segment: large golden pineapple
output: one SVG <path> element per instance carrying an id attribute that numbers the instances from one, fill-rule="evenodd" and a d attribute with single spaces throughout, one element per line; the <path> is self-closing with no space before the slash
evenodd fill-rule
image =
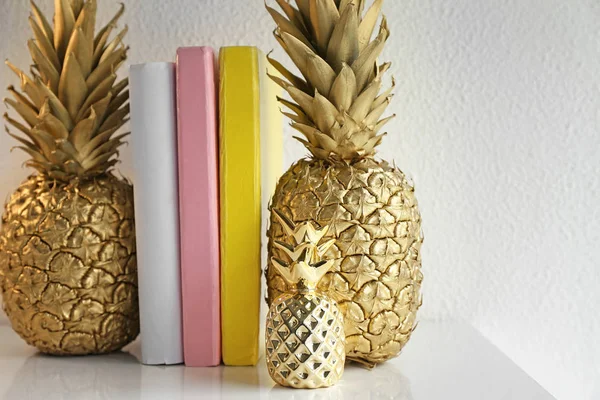
<path id="1" fill-rule="evenodd" d="M 7 131 L 30 157 L 26 164 L 36 170 L 10 198 L 5 208 L 0 236 L 0 285 L 3 296 L 3 306 L 15 331 L 28 343 L 47 353 L 63 355 L 77 355 L 109 352 L 122 348 L 139 334 L 133 193 L 132 184 L 110 172 L 118 160 L 118 149 L 127 134 L 116 134 L 129 115 L 127 79 L 117 81 L 116 70 L 125 62 L 127 49 L 122 42 L 126 28 L 110 38 L 124 7 L 94 36 L 97 4 L 95 0 L 56 0 L 53 28 L 33 2 L 30 20 L 34 38 L 27 43 L 33 60 L 30 76 L 7 62 L 20 79 L 20 91 L 9 86 L 11 97 L 4 100 L 19 116 L 14 118 L 6 114 Z"/>
<path id="2" fill-rule="evenodd" d="M 384 135 L 379 132 L 391 117 L 381 118 L 390 102 L 392 87 L 382 92 L 382 79 L 390 63 L 377 64 L 377 60 L 389 35 L 386 19 L 382 17 L 378 33 L 373 36 L 381 11 L 383 0 L 375 0 L 365 12 L 365 0 L 296 0 L 297 9 L 287 0 L 276 0 L 284 14 L 267 7 L 278 26 L 274 35 L 303 76 L 297 76 L 275 60 L 269 60 L 285 79 L 273 77 L 288 93 L 292 101 L 279 99 L 291 112 L 285 114 L 293 121 L 291 125 L 305 137 L 299 139 L 313 156 L 295 163 L 279 180 L 271 207 L 280 210 L 295 223 L 311 220 L 330 227 L 329 236 L 337 240 L 324 258 L 335 258 L 335 266 L 320 283 L 338 303 L 345 317 L 346 348 L 347 358 L 371 366 L 396 356 L 409 339 L 415 325 L 416 313 L 421 304 L 420 288 L 422 280 L 420 247 L 422 243 L 421 220 L 412 185 L 400 170 L 384 161 L 375 160 L 375 150 Z M 269 304 L 288 288 L 286 283 L 270 260 L 266 272 L 268 287 L 267 300 Z M 275 242 L 285 240 L 285 232 L 279 220 L 272 213 L 269 231 L 268 259 L 284 257 Z"/>

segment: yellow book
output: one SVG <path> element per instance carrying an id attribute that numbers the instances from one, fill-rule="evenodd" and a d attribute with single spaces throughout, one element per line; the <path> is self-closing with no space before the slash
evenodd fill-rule
<path id="1" fill-rule="evenodd" d="M 253 47 L 227 47 L 220 50 L 220 186 L 221 244 L 221 295 L 222 357 L 225 365 L 255 365 L 258 360 L 258 350 L 261 268 L 260 264 L 261 224 L 261 204 L 260 109 L 259 50 Z"/>

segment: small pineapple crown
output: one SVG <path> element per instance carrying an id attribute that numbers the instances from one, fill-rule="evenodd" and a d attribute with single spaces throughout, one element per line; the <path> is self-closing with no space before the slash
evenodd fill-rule
<path id="1" fill-rule="evenodd" d="M 314 289 L 322 278 L 330 269 L 333 265 L 334 261 L 330 260 L 325 261 L 321 259 L 331 246 L 335 243 L 335 239 L 331 239 L 325 242 L 320 244 L 323 238 L 328 232 L 328 225 L 321 228 L 316 228 L 311 221 L 307 221 L 300 224 L 296 225 L 279 210 L 274 209 L 273 211 L 283 228 L 287 236 L 293 240 L 293 244 L 280 241 L 274 241 L 275 247 L 279 248 L 290 258 L 291 262 L 287 262 L 274 257 L 271 260 L 285 280 L 292 286 Z"/>
<path id="2" fill-rule="evenodd" d="M 20 79 L 20 91 L 11 85 L 8 89 L 11 97 L 3 100 L 14 111 L 18 120 L 5 113 L 7 133 L 19 142 L 18 148 L 26 152 L 31 158 L 25 164 L 37 170 L 41 175 L 67 182 L 74 178 L 90 178 L 104 173 L 118 162 L 118 150 L 127 134 L 116 134 L 120 127 L 125 124 L 129 113 L 127 79 L 117 80 L 116 72 L 125 61 L 128 48 L 121 42 L 127 31 L 127 26 L 110 38 L 124 10 L 123 4 L 109 23 L 95 33 L 98 0 L 55 0 L 55 12 L 52 27 L 35 3 L 31 1 L 32 13 L 28 20 L 34 37 L 27 43 L 33 62 L 29 75 L 6 60 L 7 65 Z"/>

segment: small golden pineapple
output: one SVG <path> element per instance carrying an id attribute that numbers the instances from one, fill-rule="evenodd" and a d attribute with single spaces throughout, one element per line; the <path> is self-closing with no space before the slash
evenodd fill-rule
<path id="1" fill-rule="evenodd" d="M 274 300 L 268 313 L 266 327 L 266 358 L 268 370 L 271 376 L 278 384 L 295 388 L 311 388 L 328 387 L 338 382 L 343 373 L 345 358 L 345 339 L 342 313 L 333 299 L 317 289 L 317 284 L 333 265 L 333 260 L 324 261 L 320 258 L 333 245 L 334 239 L 318 244 L 327 232 L 328 226 L 317 230 L 309 220 L 296 226 L 280 212 L 273 210 L 286 232 L 287 237 L 293 240 L 293 244 L 278 240 L 275 245 L 287 255 L 289 262 L 274 258 L 272 262 L 289 285 L 289 289 Z"/>
<path id="2" fill-rule="evenodd" d="M 50 25 L 33 1 L 29 20 L 34 38 L 27 43 L 34 63 L 29 76 L 7 61 L 7 65 L 19 76 L 21 91 L 9 86 L 11 97 L 4 102 L 15 111 L 19 120 L 6 115 L 7 131 L 30 157 L 26 164 L 36 170 L 12 195 L 5 206 L 0 235 L 0 286 L 3 296 L 3 306 L 15 331 L 28 343 L 47 353 L 62 355 L 78 355 L 109 352 L 122 348 L 139 334 L 135 230 L 132 186 L 128 181 L 116 177 L 111 170 L 118 161 L 118 149 L 127 134 L 116 134 L 129 115 L 127 79 L 117 81 L 116 71 L 125 62 L 127 49 L 121 42 L 127 28 L 110 38 L 123 11 L 123 6 L 109 23 L 94 35 L 97 7 L 96 0 L 55 0 L 54 26 Z M 8 126 L 17 130 L 19 135 L 11 133 Z"/>

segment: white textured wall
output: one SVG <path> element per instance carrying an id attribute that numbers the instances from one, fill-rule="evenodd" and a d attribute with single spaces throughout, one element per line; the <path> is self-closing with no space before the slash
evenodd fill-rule
<path id="1" fill-rule="evenodd" d="M 425 224 L 426 242 L 424 250 L 425 300 L 421 318 L 463 317 L 472 323 L 560 400 L 587 399 L 600 395 L 600 134 L 600 2 L 596 0 L 452 0 L 388 0 L 385 9 L 393 32 L 384 58 L 394 60 L 393 72 L 399 83 L 392 109 L 397 115 L 380 155 L 393 160 L 415 179 Z M 126 0 L 131 62 L 172 59 L 177 45 L 255 44 L 267 51 L 276 46 L 270 35 L 273 26 L 262 6 L 262 0 Z M 29 65 L 24 41 L 29 37 L 26 1 L 3 0 L 0 5 L 0 54 L 21 66 Z M 14 142 L 0 135 L 0 198 L 9 194 L 27 173 L 19 167 L 24 159 L 21 153 L 8 153 Z M 306 153 L 299 145 L 286 138 L 286 164 Z M 101 20 L 106 21 L 116 2 L 101 0 Z M 0 69 L 0 88 L 16 81 L 6 68 Z M 123 171 L 129 171 L 129 149 L 124 149 Z M 50 9 L 50 0 L 40 0 L 45 9 Z"/>

